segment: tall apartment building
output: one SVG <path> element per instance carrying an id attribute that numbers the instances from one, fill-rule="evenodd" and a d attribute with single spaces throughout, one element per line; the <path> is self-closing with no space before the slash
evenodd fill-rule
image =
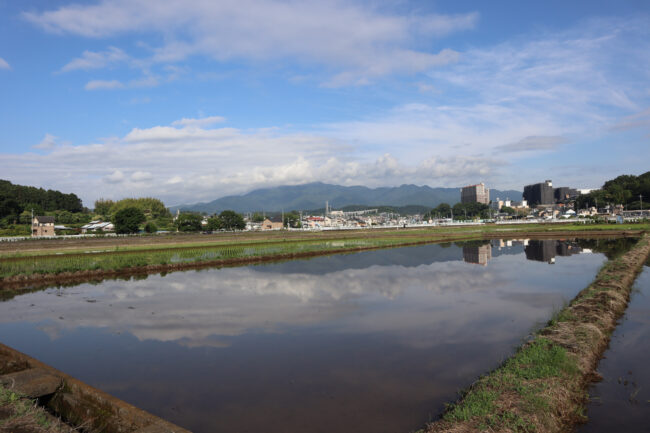
<path id="1" fill-rule="evenodd" d="M 489 204 L 490 199 L 489 196 L 489 190 L 483 183 L 479 183 L 481 184 L 466 186 L 461 189 L 461 203 L 478 203 Z"/>
<path id="2" fill-rule="evenodd" d="M 554 189 L 554 197 L 557 203 L 562 202 L 569 200 L 573 200 L 580 194 L 578 190 L 573 188 L 567 187 L 559 187 Z"/>
<path id="3" fill-rule="evenodd" d="M 524 186 L 523 197 L 527 201 L 530 206 L 544 205 L 549 204 L 554 204 L 555 202 L 554 190 L 552 186 L 552 182 L 547 179 L 544 183 L 540 183 Z"/>

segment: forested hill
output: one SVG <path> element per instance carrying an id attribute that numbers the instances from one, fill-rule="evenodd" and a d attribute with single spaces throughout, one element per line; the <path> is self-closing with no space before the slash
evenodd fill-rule
<path id="1" fill-rule="evenodd" d="M 622 175 L 615 178 L 604 183 L 601 189 L 594 191 L 589 194 L 579 196 L 577 200 L 577 204 L 579 208 L 598 205 L 603 206 L 609 203 L 614 204 L 623 204 L 630 210 L 636 210 L 641 208 L 648 209 L 650 202 L 650 170 L 640 175 Z"/>
<path id="2" fill-rule="evenodd" d="M 15 185 L 6 180 L 0 180 L 0 219 L 12 215 L 18 215 L 25 210 L 30 210 L 33 208 L 37 214 L 49 211 L 64 210 L 71 212 L 81 212 L 83 208 L 81 199 L 72 193 L 67 194 L 54 190 L 47 190 L 30 186 Z"/>
<path id="3" fill-rule="evenodd" d="M 330 206 L 336 209 L 351 205 L 386 206 L 398 206 L 417 205 L 429 207 L 434 207 L 443 202 L 453 204 L 460 201 L 460 188 L 432 188 L 428 186 L 404 185 L 397 187 L 370 188 L 363 186 L 344 186 L 327 184 L 318 182 L 301 185 L 289 186 L 281 186 L 255 190 L 243 195 L 236 195 L 224 197 L 207 203 L 174 206 L 170 208 L 173 212 L 177 209 L 201 212 L 211 214 L 228 208 L 239 212 L 295 210 L 322 209 L 328 200 Z M 506 191 L 490 190 L 490 198 L 509 198 L 517 201 L 522 199 L 522 192 L 512 190 Z"/>

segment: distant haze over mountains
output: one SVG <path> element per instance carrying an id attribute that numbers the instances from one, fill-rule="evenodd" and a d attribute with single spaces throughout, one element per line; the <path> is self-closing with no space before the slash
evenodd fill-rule
<path id="1" fill-rule="evenodd" d="M 432 188 L 428 186 L 404 185 L 397 187 L 390 187 L 370 188 L 363 186 L 346 186 L 334 185 L 317 182 L 308 184 L 258 189 L 243 195 L 226 196 L 207 203 L 173 206 L 169 208 L 174 212 L 178 209 L 190 211 L 203 212 L 210 214 L 228 209 L 238 212 L 306 210 L 324 208 L 326 200 L 335 209 L 350 205 L 391 206 L 419 205 L 434 207 L 441 203 L 448 203 L 452 205 L 460 201 L 460 188 Z M 522 198 L 522 192 L 513 190 L 490 190 L 490 198 L 511 199 L 519 202 Z"/>

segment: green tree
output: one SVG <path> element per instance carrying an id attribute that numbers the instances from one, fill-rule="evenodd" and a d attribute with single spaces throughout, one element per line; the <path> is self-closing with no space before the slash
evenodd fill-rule
<path id="1" fill-rule="evenodd" d="M 202 216 L 198 214 L 194 213 L 181 213 L 178 217 L 175 223 L 177 230 L 183 232 L 196 232 L 201 231 L 202 227 Z"/>
<path id="2" fill-rule="evenodd" d="M 120 200 L 112 205 L 110 212 L 113 214 L 126 207 L 137 207 L 144 213 L 148 220 L 163 217 L 170 217 L 171 215 L 169 211 L 161 200 L 154 198 L 144 197 L 146 198 L 127 198 Z"/>
<path id="3" fill-rule="evenodd" d="M 107 199 L 100 198 L 94 202 L 94 213 L 101 215 L 107 218 L 111 215 L 111 210 L 115 203 L 114 201 Z"/>
<path id="4" fill-rule="evenodd" d="M 489 218 L 489 206 L 481 203 L 458 203 L 453 206 L 453 213 L 454 219 L 460 220 L 471 219 L 485 219 Z"/>
<path id="5" fill-rule="evenodd" d="M 211 231 L 216 231 L 220 229 L 221 227 L 221 222 L 220 217 L 216 215 L 211 217 L 207 220 L 207 229 Z"/>
<path id="6" fill-rule="evenodd" d="M 287 226 L 295 228 L 301 228 L 300 214 L 296 211 L 291 212 L 284 215 L 284 220 L 283 222 L 285 227 Z"/>
<path id="7" fill-rule="evenodd" d="M 31 211 L 25 210 L 19 216 L 19 223 L 24 224 L 31 224 L 32 219 L 31 218 Z"/>
<path id="8" fill-rule="evenodd" d="M 511 207 L 506 206 L 502 206 L 502 207 L 500 210 L 500 212 L 505 213 L 509 215 L 514 215 L 516 212 L 516 210 Z"/>
<path id="9" fill-rule="evenodd" d="M 126 207 L 114 214 L 113 221 L 116 232 L 121 234 L 128 233 L 137 233 L 140 225 L 146 220 L 145 216 L 141 210 L 135 207 Z"/>
<path id="10" fill-rule="evenodd" d="M 265 218 L 263 214 L 259 212 L 254 212 L 251 218 L 251 220 L 254 222 L 260 222 L 264 221 Z"/>
<path id="11" fill-rule="evenodd" d="M 0 218 L 9 217 L 8 219 L 12 219 L 15 220 L 19 214 L 23 211 L 23 207 L 19 204 L 17 200 L 11 198 L 1 199 L 0 197 Z"/>
<path id="12" fill-rule="evenodd" d="M 220 213 L 218 217 L 219 221 L 219 228 L 227 230 L 243 230 L 246 226 L 244 219 L 241 215 L 231 210 L 225 210 Z"/>
<path id="13" fill-rule="evenodd" d="M 155 223 L 151 222 L 148 222 L 144 227 L 145 232 L 148 233 L 156 233 L 158 229 L 158 228 Z"/>
<path id="14" fill-rule="evenodd" d="M 437 206 L 437 207 L 432 209 L 431 211 L 431 215 L 435 217 L 436 216 L 440 217 L 441 218 L 447 218 L 451 216 L 451 206 L 447 203 L 442 203 Z"/>

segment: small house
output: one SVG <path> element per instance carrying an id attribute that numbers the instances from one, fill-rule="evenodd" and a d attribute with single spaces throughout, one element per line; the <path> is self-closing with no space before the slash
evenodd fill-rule
<path id="1" fill-rule="evenodd" d="M 283 228 L 283 222 L 281 218 L 277 217 L 272 217 L 274 218 L 267 218 L 262 222 L 261 229 L 264 230 L 279 230 Z"/>
<path id="2" fill-rule="evenodd" d="M 53 216 L 34 216 L 32 220 L 32 237 L 46 237 L 55 236 L 55 229 L 54 224 L 55 220 Z"/>

